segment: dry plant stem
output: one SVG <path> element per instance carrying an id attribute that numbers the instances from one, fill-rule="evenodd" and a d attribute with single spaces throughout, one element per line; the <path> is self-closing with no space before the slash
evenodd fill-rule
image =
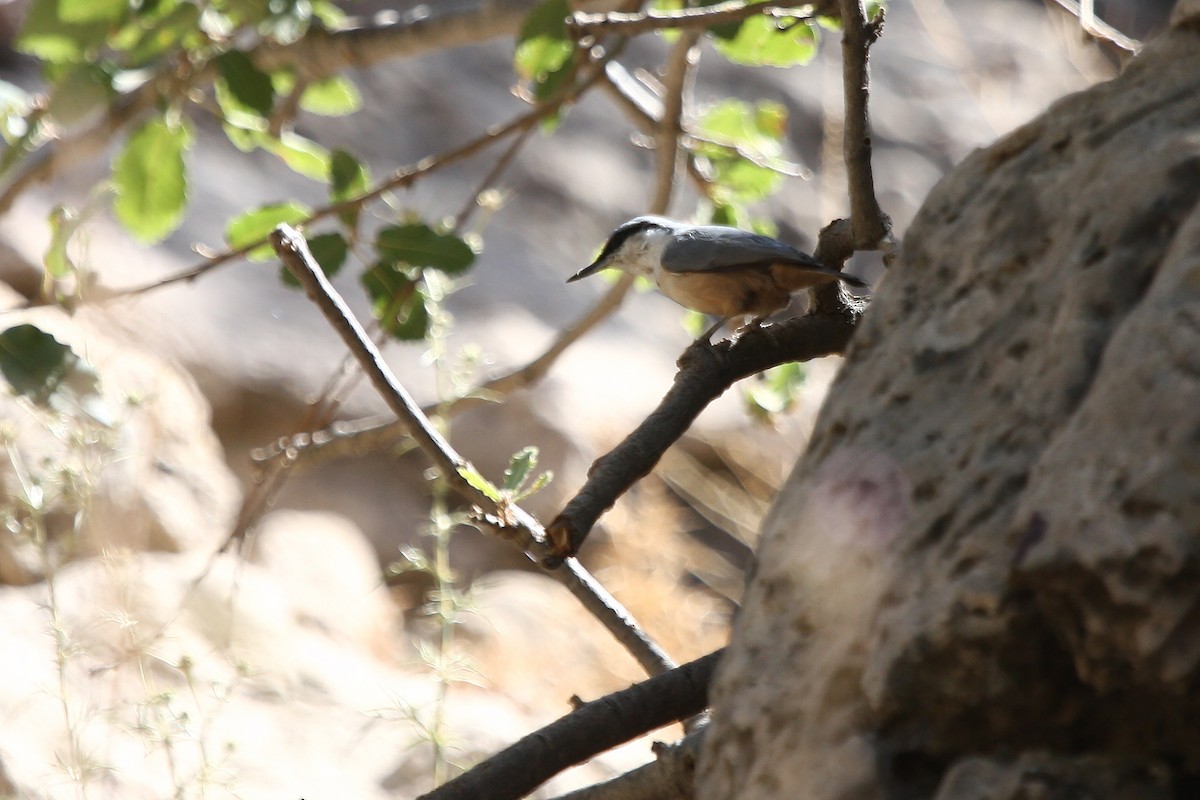
<path id="1" fill-rule="evenodd" d="M 783 19 L 810 19 L 821 4 L 792 4 L 772 2 L 745 3 L 737 0 L 716 5 L 668 11 L 649 10 L 637 13 L 621 13 L 593 14 L 577 12 L 567 20 L 576 37 L 584 35 L 618 34 L 628 36 L 664 29 L 704 29 L 736 22 L 761 14 Z"/>
<path id="2" fill-rule="evenodd" d="M 878 36 L 882 23 L 882 10 L 876 20 L 869 22 L 865 19 L 862 0 L 841 0 L 843 69 L 843 89 L 845 97 L 845 112 L 843 152 L 847 174 L 855 248 L 861 250 L 877 249 L 890 231 L 890 222 L 881 210 L 876 197 L 872 166 L 872 151 L 868 110 L 869 85 L 868 68 L 869 48 Z"/>
<path id="3" fill-rule="evenodd" d="M 699 339 L 682 354 L 674 383 L 656 409 L 613 450 L 593 463 L 587 482 L 545 530 L 556 554 L 565 557 L 575 553 L 601 514 L 642 477 L 649 473 L 665 450 L 684 434 L 699 413 L 736 381 L 782 363 L 807 360 L 844 351 L 862 313 L 862 306 L 851 302 L 838 309 L 810 314 L 770 326 L 750 329 L 735 340 L 725 340 L 713 345 Z"/>
<path id="4" fill-rule="evenodd" d="M 285 224 L 271 234 L 270 241 L 280 258 L 341 337 L 372 384 L 418 446 L 433 463 L 450 488 L 469 502 L 485 510 L 484 522 L 504 538 L 516 541 L 532 557 L 544 561 L 550 556 L 545 544 L 545 532 L 535 518 L 516 504 L 497 502 L 472 486 L 463 475 L 474 470 L 433 426 L 403 386 L 397 381 L 378 350 L 314 260 L 302 235 Z M 671 668 L 673 663 L 634 623 L 630 614 L 594 581 L 577 562 L 572 562 L 564 575 L 559 578 L 618 639 L 648 672 L 655 674 Z"/>
<path id="5" fill-rule="evenodd" d="M 551 724 L 531 734 L 442 786 L 423 796 L 418 800 L 514 800 L 525 796 L 554 775 L 624 742 L 663 726 L 698 714 L 708 706 L 708 687 L 722 651 L 717 651 L 701 658 L 624 690 L 585 704 Z"/>

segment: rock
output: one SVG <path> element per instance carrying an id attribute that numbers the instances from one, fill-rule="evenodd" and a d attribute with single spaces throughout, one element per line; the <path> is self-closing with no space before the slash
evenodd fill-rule
<path id="1" fill-rule="evenodd" d="M 1200 45 L 1195 26 L 1179 25 L 1114 80 L 1058 102 L 1033 122 L 965 160 L 933 191 L 905 237 L 902 257 L 880 286 L 835 382 L 810 446 L 765 523 L 759 565 L 716 685 L 713 723 L 701 763 L 699 797 L 837 799 L 927 795 L 949 762 L 1001 752 L 1120 753 L 1139 770 L 1169 762 L 1178 786 L 1200 760 L 1200 740 L 1193 722 L 1200 710 L 1200 476 L 1200 185 Z M 998 768 L 1009 789 L 943 790 L 945 797 L 1021 797 L 1028 761 L 1017 767 L 963 767 L 962 776 Z"/>
<path id="2" fill-rule="evenodd" d="M 44 536 L 56 560 L 121 548 L 175 552 L 214 547 L 229 530 L 240 494 L 209 424 L 209 407 L 188 375 L 139 344 L 103 309 L 84 309 L 72 317 L 57 309 L 42 308 L 5 314 L 5 328 L 30 323 L 70 347 L 94 369 L 100 384 L 95 393 L 88 387 L 50 412 L 7 394 L 0 398 L 0 418 L 7 420 L 13 445 L 9 456 L 0 463 L 0 484 L 20 532 L 0 539 L 0 583 L 25 583 L 38 579 L 46 568 L 32 539 Z M 42 496 L 40 513 L 32 513 L 20 498 L 29 483 Z"/>
<path id="3" fill-rule="evenodd" d="M 1010 760 L 976 757 L 964 759 L 950 767 L 933 800 L 1074 800 L 1078 798 L 1106 798 L 1110 800 L 1166 800 L 1178 796 L 1172 792 L 1167 770 L 1164 765 L 1123 764 L 1121 759 L 1086 756 L 1077 758 L 1061 757 L 1035 752 Z"/>
<path id="4" fill-rule="evenodd" d="M 0 639 L 6 646 L 0 669 L 0 760 L 17 796 L 68 798 L 83 792 L 138 800 L 202 792 L 209 797 L 353 797 L 371 800 L 415 796 L 431 787 L 432 761 L 426 735 L 438 703 L 439 684 L 428 666 L 392 654 L 402 633 L 382 584 L 367 585 L 370 546 L 343 520 L 291 513 L 268 519 L 255 563 L 223 555 L 212 560 L 193 554 L 136 553 L 74 562 L 53 575 L 53 586 L 0 587 Z M 459 683 L 448 691 L 442 716 L 448 756 L 457 762 L 474 763 L 535 728 L 537 723 L 515 703 L 494 692 Z M 556 782 L 558 792 L 613 775 L 613 765 L 600 764 Z"/>

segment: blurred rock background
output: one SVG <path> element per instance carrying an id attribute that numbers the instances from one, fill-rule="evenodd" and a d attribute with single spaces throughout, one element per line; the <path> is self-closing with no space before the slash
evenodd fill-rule
<path id="1" fill-rule="evenodd" d="M 83 415 L 73 427 L 7 400 L 1 413 L 11 458 L 0 480 L 11 505 L 37 470 L 48 486 L 68 486 L 53 464 L 75 459 L 85 492 L 59 491 L 46 518 L 50 543 L 77 535 L 74 561 L 54 574 L 52 596 L 38 548 L 6 546 L 0 557 L 0 635 L 6 654 L 0 692 L 0 795 L 68 797 L 87 784 L 93 797 L 230 796 L 407 797 L 428 787 L 432 758 L 427 735 L 440 684 L 422 656 L 431 633 L 420 585 L 385 589 L 379 571 L 407 545 L 422 545 L 429 504 L 419 459 L 386 452 L 326 459 L 297 471 L 261 525 L 246 559 L 214 554 L 229 532 L 254 471 L 249 451 L 296 431 L 305 407 L 343 358 L 342 346 L 302 294 L 280 284 L 275 264 L 233 263 L 193 282 L 103 303 L 71 316 L 47 309 L 5 314 L 5 326 L 32 319 L 84 353 L 100 374 L 116 433 L 78 437 L 93 428 Z M 901 234 L 928 190 L 962 156 L 1024 122 L 1058 97 L 1112 74 L 1112 65 L 1082 40 L 1073 19 L 1039 4 L 1014 0 L 921 0 L 890 6 L 884 36 L 873 51 L 872 117 L 880 200 Z M 471 285 L 453 296 L 451 351 L 478 346 L 488 375 L 526 364 L 598 298 L 602 284 L 564 285 L 618 222 L 644 210 L 650 192 L 651 154 L 633 143 L 630 123 L 605 96 L 594 92 L 570 111 L 561 130 L 525 148 L 502 182 L 506 202 L 488 219 Z M 834 363 L 810 365 L 804 401 L 771 430 L 750 421 L 735 391 L 707 411 L 659 472 L 609 514 L 584 559 L 680 662 L 721 645 L 731 604 L 711 589 L 737 593 L 739 570 L 694 542 L 725 512 L 727 526 L 751 535 L 768 498 L 800 451 Z M 454 762 L 470 763 L 566 711 L 572 693 L 589 698 L 639 679 L 638 669 L 556 584 L 532 572 L 519 552 L 466 530 L 455 535 L 454 563 L 476 606 L 461 635 L 471 668 L 456 666 L 444 713 Z M 450 438 L 487 475 L 498 475 L 516 449 L 534 444 L 557 479 L 527 505 L 547 517 L 580 485 L 589 463 L 648 413 L 670 383 L 676 357 L 689 340 L 678 308 L 655 294 L 638 294 L 602 328 L 567 352 L 537 389 L 454 419 Z M 346 119 L 300 118 L 299 133 L 362 156 L 378 177 L 523 111 L 512 92 L 511 40 L 500 41 L 381 65 L 352 75 L 365 97 L 364 110 Z M 813 170 L 758 209 L 799 245 L 845 209 L 840 170 L 840 50 L 832 36 L 809 67 L 745 70 L 704 52 L 694 95 L 698 108 L 727 97 L 777 99 L 790 111 L 789 157 Z M 227 220 L 258 203 L 289 198 L 320 204 L 325 191 L 264 156 L 238 154 L 219 131 L 201 126 L 191 159 L 191 210 L 182 228 L 160 248 L 140 248 L 101 213 L 87 224 L 87 261 L 107 288 L 137 285 L 200 263 L 192 244 L 219 245 Z M 82 202 L 108 164 L 106 153 L 25 194 L 0 221 L 0 278 L 10 286 L 9 309 L 35 293 L 53 205 Z M 497 154 L 491 153 L 429 176 L 396 199 L 428 220 L 457 213 Z M 401 379 L 425 403 L 437 398 L 422 346 L 392 346 L 386 355 Z M 650 758 L 644 742 L 609 755 L 547 789 L 547 796 Z M 37 66 L 10 53 L 0 78 L 29 89 L 38 87 Z M 381 413 L 383 405 L 364 387 L 344 400 L 343 419 Z M 629 67 L 661 63 L 662 43 L 650 37 L 630 48 Z M 367 314 L 366 298 L 349 269 L 336 281 L 358 312 Z M 671 212 L 688 217 L 697 199 L 682 191 Z M 854 270 L 878 281 L 882 270 L 868 261 Z M 2 7 L 10 33 L 22 8 Z M 352 12 L 411 5 L 361 3 Z"/>

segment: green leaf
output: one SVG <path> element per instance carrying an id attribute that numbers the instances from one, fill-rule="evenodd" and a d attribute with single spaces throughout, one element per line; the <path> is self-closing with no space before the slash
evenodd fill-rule
<path id="1" fill-rule="evenodd" d="M 132 134 L 113 162 L 112 175 L 116 191 L 114 207 L 117 218 L 139 240 L 149 243 L 161 240 L 178 226 L 187 205 L 187 182 L 183 155 L 192 142 L 191 132 L 183 121 L 170 122 L 160 117 L 148 122 Z"/>
<path id="2" fill-rule="evenodd" d="M 376 242 L 376 248 L 382 260 L 395 264 L 404 264 L 415 267 L 432 267 L 448 274 L 461 273 L 471 266 L 475 258 L 475 253 L 465 241 L 452 234 L 441 234 L 421 222 L 405 225 L 388 227 L 379 232 Z"/>
<path id="3" fill-rule="evenodd" d="M 331 199 L 336 203 L 364 194 L 369 187 L 370 177 L 368 169 L 352 155 L 343 150 L 335 149 L 330 156 L 330 167 L 329 178 Z M 339 218 L 348 229 L 356 230 L 361 207 L 351 207 L 339 212 Z"/>
<path id="4" fill-rule="evenodd" d="M 385 331 L 398 340 L 403 341 L 417 341 L 425 339 L 429 326 L 429 316 L 422 285 L 418 284 L 412 301 L 397 315 L 381 322 Z"/>
<path id="5" fill-rule="evenodd" d="M 330 155 L 329 181 L 330 185 L 330 197 L 335 201 L 341 201 L 365 192 L 369 185 L 369 173 L 366 167 L 351 154 L 341 149 L 334 149 Z"/>
<path id="6" fill-rule="evenodd" d="M 532 446 L 528 446 L 513 455 L 504 474 L 503 491 L 510 495 L 516 493 L 527 479 L 530 472 L 536 467 L 539 453 L 538 448 Z"/>
<path id="7" fill-rule="evenodd" d="M 501 502 L 503 497 L 499 490 L 484 477 L 473 465 L 466 464 L 458 467 L 458 473 L 468 484 L 479 491 L 487 497 L 496 502 Z"/>
<path id="8" fill-rule="evenodd" d="M 103 19 L 86 22 L 71 22 L 63 16 L 62 4 L 65 0 L 34 0 L 27 13 L 16 47 L 20 51 L 52 63 L 73 62 L 82 61 L 94 50 L 104 43 L 110 28 L 109 23 Z"/>
<path id="9" fill-rule="evenodd" d="M 806 379 L 805 368 L 800 362 L 788 362 L 761 373 L 745 385 L 743 396 L 749 413 L 754 417 L 767 421 L 774 415 L 787 412 L 793 407 Z"/>
<path id="10" fill-rule="evenodd" d="M 307 85 L 300 98 L 300 107 L 310 113 L 333 117 L 350 115 L 358 111 L 362 105 L 362 97 L 356 86 L 347 78 L 339 75 Z"/>
<path id="11" fill-rule="evenodd" d="M 567 35 L 565 20 L 571 13 L 567 0 L 544 0 L 536 6 L 523 23 L 517 42 L 514 64 L 517 74 L 526 80 L 539 81 L 565 64 L 570 59 L 575 47 Z"/>
<path id="12" fill-rule="evenodd" d="M 56 205 L 49 215 L 49 223 L 51 231 L 51 242 L 43 258 L 44 267 L 48 275 L 57 280 L 62 280 L 75 272 L 76 266 L 67 249 L 69 242 L 78 228 L 79 222 L 78 215 L 70 209 L 62 205 Z"/>
<path id="13" fill-rule="evenodd" d="M 341 269 L 348 255 L 349 247 L 345 239 L 340 233 L 330 232 L 312 236 L 307 239 L 310 251 L 326 276 L 333 276 Z M 280 267 L 280 273 L 281 279 L 285 285 L 299 288 L 300 284 L 286 267 Z"/>
<path id="14" fill-rule="evenodd" d="M 127 0 L 59 0 L 59 16 L 62 21 L 69 23 L 83 23 L 101 20 L 111 22 L 119 21 L 129 9 L 129 4 Z"/>
<path id="15" fill-rule="evenodd" d="M 715 186 L 718 205 L 726 205 L 763 198 L 773 193 L 781 184 L 781 172 L 792 172 L 796 168 L 781 160 L 782 142 L 787 130 L 787 111 L 781 104 L 764 101 L 752 106 L 739 100 L 726 100 L 709 109 L 698 121 L 697 133 L 710 142 L 698 142 L 692 150 L 708 162 Z"/>
<path id="16" fill-rule="evenodd" d="M 233 248 L 242 248 L 264 239 L 280 224 L 300 224 L 311 216 L 311 209 L 304 205 L 296 202 L 285 202 L 262 206 L 244 213 L 233 219 L 227 224 L 225 235 L 227 243 Z M 267 261 L 273 259 L 273 251 L 269 243 L 253 248 L 246 256 L 251 261 Z"/>
<path id="17" fill-rule="evenodd" d="M 70 126 L 82 121 L 109 105 L 114 95 L 111 71 L 97 64 L 84 63 L 71 66 L 56 78 L 49 94 L 47 109 L 56 122 L 64 126 Z"/>
<path id="18" fill-rule="evenodd" d="M 388 334 L 400 340 L 415 340 L 424 338 L 428 325 L 428 316 L 422 284 L 393 263 L 379 262 L 362 275 L 361 280 L 372 301 L 372 314 Z"/>
<path id="19" fill-rule="evenodd" d="M 328 178 L 330 171 L 330 157 L 328 151 L 315 142 L 292 132 L 288 131 L 283 133 L 280 139 L 273 139 L 263 136 L 262 146 L 282 159 L 286 165 L 294 171 L 311 179 L 323 182 Z"/>
<path id="20" fill-rule="evenodd" d="M 263 117 L 269 117 L 274 104 L 274 91 L 270 76 L 256 67 L 246 53 L 236 50 L 231 50 L 220 55 L 216 60 L 222 82 L 230 97 L 242 110 Z"/>
<path id="21" fill-rule="evenodd" d="M 126 65 L 134 67 L 141 66 L 199 36 L 199 26 L 201 10 L 196 4 L 189 2 L 179 5 L 160 4 L 156 12 L 161 15 L 156 18 L 148 18 L 145 3 L 141 13 L 114 38 L 112 46 L 126 51 Z"/>
<path id="22" fill-rule="evenodd" d="M 715 35 L 716 49 L 729 60 L 734 63 L 752 66 L 788 67 L 808 63 L 817 53 L 817 27 L 806 20 L 778 21 L 766 15 L 756 15 L 744 20 L 730 39 Z"/>
<path id="23" fill-rule="evenodd" d="M 95 372 L 68 346 L 60 342 L 52 335 L 30 324 L 22 324 L 0 332 L 0 371 L 16 394 L 23 396 L 38 404 L 62 411 L 64 407 L 98 400 L 99 380 Z"/>

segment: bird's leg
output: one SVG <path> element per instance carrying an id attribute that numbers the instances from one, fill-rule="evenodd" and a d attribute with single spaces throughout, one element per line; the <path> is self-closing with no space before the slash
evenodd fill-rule
<path id="1" fill-rule="evenodd" d="M 698 338 L 701 340 L 711 343 L 711 337 L 723 326 L 729 321 L 730 317 L 721 317 Z"/>
<path id="2" fill-rule="evenodd" d="M 733 332 L 731 339 L 734 343 L 743 335 L 749 331 L 762 327 L 766 321 L 774 312 L 769 312 L 752 318 L 743 317 L 746 321 L 735 330 Z"/>

